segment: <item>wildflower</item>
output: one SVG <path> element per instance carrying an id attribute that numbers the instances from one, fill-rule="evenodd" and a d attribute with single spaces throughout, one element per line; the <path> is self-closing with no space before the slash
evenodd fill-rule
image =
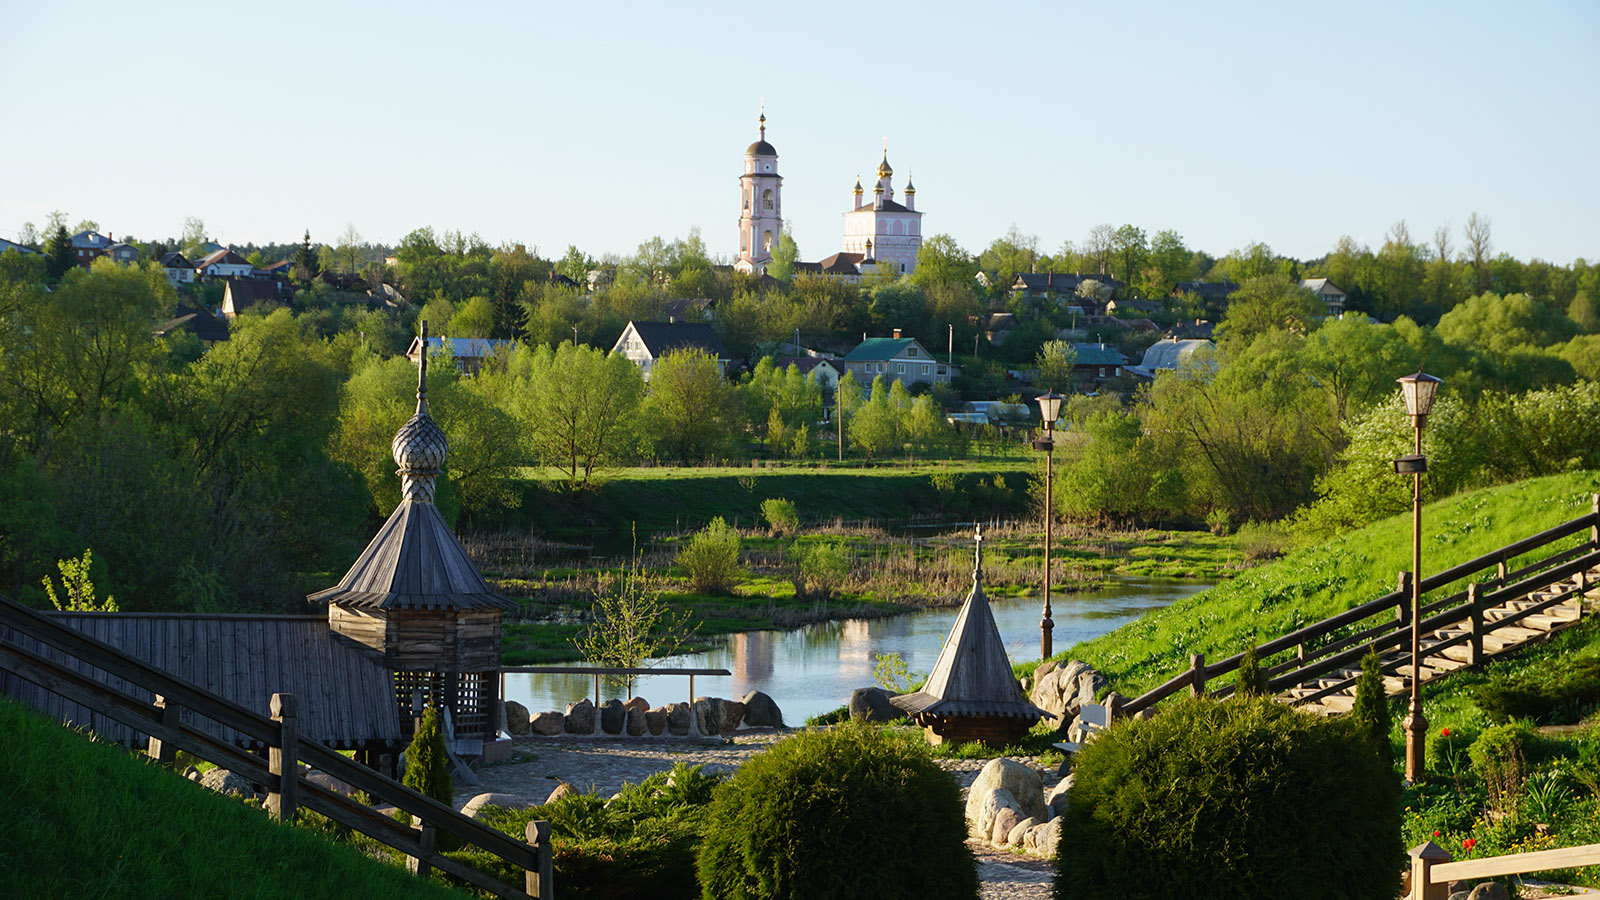
<path id="1" fill-rule="evenodd" d="M 1433 831 L 1433 836 L 1437 838 L 1441 836 L 1441 831 L 1437 830 Z"/>
<path id="2" fill-rule="evenodd" d="M 1463 848 L 1469 851 L 1473 849 L 1476 843 L 1475 838 L 1467 838 L 1462 843 Z"/>
<path id="3" fill-rule="evenodd" d="M 1450 736 L 1450 731 L 1447 726 L 1441 730 L 1441 736 L 1446 737 Z"/>

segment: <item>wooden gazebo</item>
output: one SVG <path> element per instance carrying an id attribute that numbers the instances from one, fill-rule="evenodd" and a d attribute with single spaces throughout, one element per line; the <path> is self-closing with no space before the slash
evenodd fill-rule
<path id="1" fill-rule="evenodd" d="M 981 742 L 992 747 L 1001 747 L 1019 740 L 1039 719 L 1053 715 L 1028 701 L 1014 675 L 989 604 L 982 590 L 981 525 L 976 532 L 973 587 L 959 612 L 955 624 L 922 690 L 892 698 L 892 704 L 913 716 L 931 744 Z"/>
<path id="2" fill-rule="evenodd" d="M 402 481 L 402 500 L 337 586 L 308 595 L 312 603 L 326 604 L 329 628 L 367 647 L 391 673 L 394 699 L 403 721 L 419 715 L 426 706 L 436 706 L 448 715 L 454 752 L 475 756 L 496 732 L 502 614 L 517 605 L 489 587 L 434 505 L 435 479 L 441 474 L 448 448 L 446 436 L 428 413 L 425 355 L 420 362 L 416 414 L 398 430 L 391 447 Z"/>

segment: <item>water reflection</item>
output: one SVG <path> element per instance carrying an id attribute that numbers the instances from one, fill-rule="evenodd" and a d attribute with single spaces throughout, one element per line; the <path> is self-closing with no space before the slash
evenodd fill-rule
<path id="1" fill-rule="evenodd" d="M 702 676 L 695 679 L 695 693 L 736 699 L 755 689 L 773 696 L 791 725 L 847 702 L 851 689 L 872 684 L 874 656 L 890 652 L 902 654 L 911 670 L 925 673 L 932 667 L 958 610 L 954 607 L 880 619 L 821 623 L 790 631 L 756 631 L 725 636 L 720 646 L 704 652 L 675 657 L 660 664 L 671 667 L 728 668 L 731 676 Z M 1206 588 L 1207 584 L 1129 579 L 1090 593 L 1053 596 L 1054 644 L 1059 649 L 1104 634 L 1145 613 Z M 591 676 L 507 674 L 506 695 L 535 711 L 562 709 L 569 702 L 594 694 Z M 991 599 L 999 630 L 1012 660 L 1038 658 L 1040 603 L 1037 598 Z M 680 676 L 646 676 L 636 680 L 634 692 L 656 705 L 690 699 L 688 678 Z M 623 691 L 602 685 L 601 697 L 623 697 Z"/>

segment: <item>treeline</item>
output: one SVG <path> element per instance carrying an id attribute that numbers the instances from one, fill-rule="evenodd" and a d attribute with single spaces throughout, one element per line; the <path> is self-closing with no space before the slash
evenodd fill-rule
<path id="1" fill-rule="evenodd" d="M 1600 338 L 1595 325 L 1531 295 L 1482 293 L 1455 305 L 1430 327 L 1403 316 L 1388 324 L 1359 317 L 1320 319 L 1307 293 L 1283 274 L 1247 278 L 1219 328 L 1216 354 L 1164 375 L 1130 397 L 1077 398 L 1068 406 L 1077 444 L 1059 471 L 1058 507 L 1066 515 L 1124 521 L 1172 520 L 1208 521 L 1215 525 L 1292 517 L 1305 539 L 1316 540 L 1408 508 L 1410 482 L 1392 473 L 1392 460 L 1409 452 L 1412 433 L 1393 380 L 1420 367 L 1446 381 L 1423 438 L 1431 464 L 1423 485 L 1431 495 L 1574 468 L 1600 468 Z M 1578 288 L 1573 305 L 1581 307 L 1587 288 Z"/>

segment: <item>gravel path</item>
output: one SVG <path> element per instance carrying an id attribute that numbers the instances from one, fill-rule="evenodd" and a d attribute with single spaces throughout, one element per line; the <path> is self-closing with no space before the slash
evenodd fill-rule
<path id="1" fill-rule="evenodd" d="M 706 766 L 707 772 L 731 772 L 746 760 L 792 732 L 769 729 L 742 730 L 729 741 L 715 740 L 561 737 L 518 738 L 511 761 L 484 767 L 476 773 L 480 785 L 457 787 L 457 807 L 479 793 L 489 792 L 504 793 L 532 806 L 543 802 L 561 782 L 608 797 L 627 783 L 635 783 L 655 773 L 669 770 L 678 762 Z M 984 900 L 1049 900 L 1055 866 L 1048 860 L 996 848 L 979 841 L 967 841 L 976 856 Z M 987 760 L 942 760 L 938 763 L 955 777 L 964 795 Z M 1017 760 L 1041 770 L 1047 792 L 1057 781 L 1053 767 L 1039 767 L 1032 759 Z"/>

